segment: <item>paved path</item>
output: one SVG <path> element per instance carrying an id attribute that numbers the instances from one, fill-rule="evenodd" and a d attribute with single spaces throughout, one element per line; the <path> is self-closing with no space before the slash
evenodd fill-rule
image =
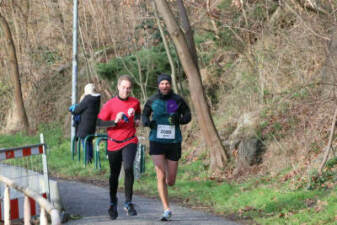
<path id="1" fill-rule="evenodd" d="M 239 225 L 239 224 L 202 212 L 181 207 L 173 204 L 171 207 L 173 211 L 173 216 L 171 221 L 167 222 L 162 222 L 158 220 L 162 212 L 162 207 L 160 201 L 136 196 L 135 195 L 133 201 L 136 205 L 136 208 L 138 212 L 138 216 L 130 217 L 126 215 L 122 208 L 122 204 L 119 204 L 118 210 L 119 216 L 116 220 L 110 220 L 107 212 L 109 199 L 108 189 L 88 184 L 69 181 L 58 181 L 60 194 L 63 202 L 64 207 L 68 213 L 76 215 L 81 215 L 81 219 L 67 221 L 66 225 L 109 225 L 113 224 L 124 225 L 154 225 L 158 224 L 163 225 L 212 225 Z M 120 192 L 119 195 L 120 203 L 124 201 L 124 197 Z"/>

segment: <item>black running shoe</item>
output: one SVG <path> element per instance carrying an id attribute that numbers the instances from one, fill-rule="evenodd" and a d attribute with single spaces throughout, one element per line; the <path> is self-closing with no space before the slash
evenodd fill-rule
<path id="1" fill-rule="evenodd" d="M 130 203 L 125 203 L 124 208 L 124 209 L 127 213 L 128 216 L 136 216 L 137 214 L 137 212 L 134 207 L 134 204 L 129 202 Z"/>
<path id="2" fill-rule="evenodd" d="M 111 220 L 115 220 L 118 216 L 117 206 L 117 202 L 115 203 L 111 203 L 110 207 L 108 211 L 109 215 Z"/>

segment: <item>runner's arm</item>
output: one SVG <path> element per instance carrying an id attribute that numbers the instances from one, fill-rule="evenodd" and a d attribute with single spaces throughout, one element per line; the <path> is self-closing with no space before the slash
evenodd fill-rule
<path id="1" fill-rule="evenodd" d="M 112 127 L 116 127 L 118 125 L 113 121 L 106 121 L 99 119 L 97 119 L 96 126 L 102 128 Z"/>
<path id="2" fill-rule="evenodd" d="M 140 120 L 141 118 L 141 112 L 140 105 L 138 102 L 136 109 L 134 120 Z"/>
<path id="3" fill-rule="evenodd" d="M 150 116 L 152 112 L 151 106 L 151 102 L 149 101 L 147 101 L 144 107 L 143 112 L 141 117 L 142 119 L 143 126 L 148 127 L 150 126 Z"/>
<path id="4" fill-rule="evenodd" d="M 183 125 L 184 124 L 186 124 L 190 122 L 191 120 L 191 112 L 189 107 L 185 101 L 186 100 L 181 99 L 180 109 L 179 107 L 180 114 L 179 123 Z"/>

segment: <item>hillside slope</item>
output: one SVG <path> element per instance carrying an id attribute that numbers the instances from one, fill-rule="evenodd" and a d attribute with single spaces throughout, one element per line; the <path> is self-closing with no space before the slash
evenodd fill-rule
<path id="1" fill-rule="evenodd" d="M 231 142 L 227 150 L 232 159 L 225 171 L 228 178 L 235 178 L 253 174 L 277 173 L 286 168 L 290 168 L 297 173 L 306 173 L 311 166 L 320 162 L 329 134 L 330 125 L 335 106 L 334 92 L 336 72 L 333 62 L 336 54 L 335 41 L 336 1 L 324 2 L 302 0 L 268 1 L 251 0 L 242 5 L 235 1 L 207 1 L 197 0 L 186 3 L 194 29 L 203 81 L 217 127 L 225 144 Z M 17 6 L 11 6 L 14 10 L 3 11 L 10 23 L 16 42 L 25 104 L 32 130 L 36 130 L 40 123 L 56 122 L 62 124 L 65 136 L 69 133 L 70 119 L 67 109 L 71 101 L 71 28 L 72 21 L 71 2 L 64 0 L 57 0 L 42 4 L 38 1 L 32 1 L 26 14 L 22 14 Z M 79 4 L 79 62 L 79 97 L 85 83 L 89 81 L 96 83 L 105 100 L 114 90 L 114 82 L 103 80 L 96 72 L 96 63 L 105 63 L 114 58 L 132 54 L 140 49 L 157 44 L 153 37 L 156 29 L 151 6 L 143 2 L 139 4 L 121 4 L 117 1 L 91 1 L 87 4 Z M 235 161 L 238 156 L 238 145 L 232 143 L 253 137 L 261 140 L 265 147 L 262 163 L 237 171 Z M 5 69 L 0 71 L 0 92 L 8 97 L 0 98 L 0 123 L 5 133 L 11 107 L 10 85 L 5 51 L 1 51 L 2 65 Z M 192 155 L 207 154 L 195 122 L 187 128 L 186 142 Z"/>

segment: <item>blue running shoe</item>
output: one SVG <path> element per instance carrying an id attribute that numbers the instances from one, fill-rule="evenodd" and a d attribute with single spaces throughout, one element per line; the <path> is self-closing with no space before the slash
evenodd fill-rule
<path id="1" fill-rule="evenodd" d="M 169 221 L 169 219 L 170 219 L 172 215 L 172 211 L 171 211 L 168 209 L 166 209 L 162 215 L 161 219 L 159 220 L 164 221 Z"/>
<path id="2" fill-rule="evenodd" d="M 137 215 L 137 211 L 136 211 L 133 203 L 129 202 L 127 202 L 126 204 L 125 202 L 124 209 L 127 213 L 128 216 L 135 216 Z"/>

